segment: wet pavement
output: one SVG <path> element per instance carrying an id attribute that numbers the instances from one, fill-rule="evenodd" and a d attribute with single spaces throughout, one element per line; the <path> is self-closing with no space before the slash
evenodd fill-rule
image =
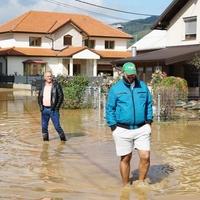
<path id="1" fill-rule="evenodd" d="M 200 193 L 200 175 L 199 171 L 200 161 L 200 121 L 196 120 L 191 121 L 186 119 L 177 121 L 159 123 L 153 123 L 152 141 L 151 165 L 148 176 L 148 184 L 142 185 L 136 181 L 138 176 L 137 166 L 138 164 L 138 157 L 136 152 L 134 152 L 132 163 L 132 170 L 131 174 L 133 182 L 131 186 L 121 188 L 121 180 L 118 168 L 119 160 L 116 156 L 113 142 L 110 131 L 106 126 L 102 116 L 104 111 L 92 110 L 61 110 L 60 114 L 63 127 L 68 135 L 69 139 L 66 143 L 61 143 L 51 123 L 50 124 L 50 141 L 46 143 L 42 142 L 40 123 L 40 114 L 35 96 L 31 96 L 30 92 L 8 90 L 0 89 L 0 150 L 1 154 L 0 159 L 0 199 L 19 200 L 23 199 L 28 200 L 119 200 L 164 200 L 183 199 L 198 200 Z"/>

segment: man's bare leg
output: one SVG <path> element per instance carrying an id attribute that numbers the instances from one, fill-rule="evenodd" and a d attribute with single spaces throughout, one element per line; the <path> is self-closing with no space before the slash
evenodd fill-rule
<path id="1" fill-rule="evenodd" d="M 145 179 L 149 169 L 150 163 L 150 151 L 146 151 L 138 150 L 139 155 L 140 159 L 139 166 L 139 180 L 145 181 L 143 180 Z"/>
<path id="2" fill-rule="evenodd" d="M 123 183 L 123 185 L 125 185 L 129 183 L 130 167 L 130 163 L 132 155 L 132 153 L 128 154 L 124 156 L 121 156 L 120 165 L 120 171 Z"/>

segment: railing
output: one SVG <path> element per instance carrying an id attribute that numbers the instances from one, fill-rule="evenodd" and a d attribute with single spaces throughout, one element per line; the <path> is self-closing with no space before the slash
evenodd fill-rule
<path id="1" fill-rule="evenodd" d="M 0 83 L 14 83 L 15 77 L 14 75 L 7 76 L 3 75 L 0 75 Z"/>
<path id="2" fill-rule="evenodd" d="M 13 81 L 17 84 L 33 84 L 31 83 L 37 80 L 42 80 L 42 76 L 22 76 L 18 75 L 20 76 L 15 76 L 15 81 Z"/>
<path id="3" fill-rule="evenodd" d="M 200 98 L 198 101 L 198 97 L 196 100 L 187 98 L 179 100 L 177 98 L 173 98 L 173 96 L 170 96 L 158 94 L 159 95 L 153 96 L 154 100 L 153 110 L 154 114 L 154 120 L 159 122 L 162 121 L 174 120 L 179 119 L 196 120 L 200 118 Z"/>
<path id="4" fill-rule="evenodd" d="M 40 76 L 23 76 L 17 75 L 19 76 L 9 75 L 0 75 L 0 83 L 9 83 L 24 84 L 32 84 L 32 82 L 38 80 L 42 80 L 42 77 Z"/>

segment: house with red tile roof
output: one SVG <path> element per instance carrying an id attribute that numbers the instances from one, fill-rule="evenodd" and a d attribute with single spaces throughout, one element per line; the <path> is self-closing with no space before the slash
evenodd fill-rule
<path id="1" fill-rule="evenodd" d="M 52 70 L 54 75 L 60 75 L 58 74 L 73 76 L 77 74 L 80 74 L 88 76 L 96 76 L 101 73 L 113 74 L 113 69 L 110 60 L 131 57 L 131 53 L 127 49 L 127 41 L 132 38 L 132 36 L 120 30 L 99 21 L 89 16 L 76 14 L 50 12 L 36 11 L 30 11 L 0 26 L 0 74 L 10 75 L 11 74 L 16 74 L 24 76 L 29 76 L 40 75 L 46 70 Z"/>

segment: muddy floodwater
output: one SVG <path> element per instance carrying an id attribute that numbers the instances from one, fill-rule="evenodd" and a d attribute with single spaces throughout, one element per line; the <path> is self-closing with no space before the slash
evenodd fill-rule
<path id="1" fill-rule="evenodd" d="M 138 160 L 137 151 L 133 154 L 131 176 L 133 181 L 132 185 L 122 188 L 120 175 L 118 170 L 119 160 L 115 154 L 115 150 L 110 130 L 106 126 L 103 117 L 103 111 L 99 111 L 94 109 L 88 110 L 61 110 L 60 114 L 62 126 L 70 139 L 65 143 L 61 143 L 51 123 L 49 128 L 50 136 L 50 141 L 46 143 L 42 142 L 40 123 L 40 114 L 35 96 L 31 96 L 30 92 L 0 89 L 0 199 L 11 200 L 176 200 L 200 200 L 200 122 L 198 119 L 190 120 L 186 119 L 175 121 L 158 123 L 154 122 L 152 129 L 152 138 L 151 165 L 148 176 L 148 183 L 143 187 L 137 185 L 138 170 L 137 172 Z"/>

